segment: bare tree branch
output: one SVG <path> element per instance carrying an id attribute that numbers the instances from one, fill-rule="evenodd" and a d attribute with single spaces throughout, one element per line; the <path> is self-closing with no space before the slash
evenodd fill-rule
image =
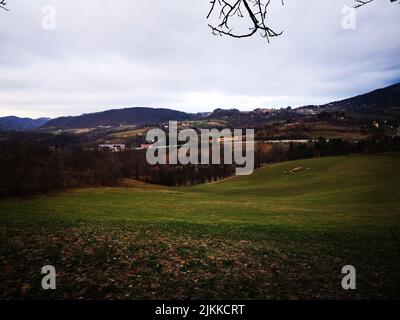
<path id="1" fill-rule="evenodd" d="M 373 0 L 355 0 L 355 1 L 357 4 L 352 7 L 357 8 L 358 8 L 363 6 L 369 3 L 375 1 Z"/>
<path id="2" fill-rule="evenodd" d="M 5 10 L 8 11 L 10 10 L 6 7 L 7 5 L 6 0 L 0 0 L 0 8 Z"/>
<path id="3" fill-rule="evenodd" d="M 284 32 L 277 32 L 267 25 L 267 11 L 270 4 L 271 0 L 212 0 L 210 10 L 207 16 L 208 20 L 218 8 L 219 12 L 217 25 L 208 24 L 214 35 L 226 35 L 235 38 L 242 38 L 251 37 L 259 31 L 262 37 L 266 38 L 268 42 L 270 37 L 275 37 L 280 35 Z M 248 31 L 240 33 L 234 31 L 231 27 L 232 23 L 235 18 L 247 20 L 249 22 Z M 283 0 L 281 0 L 282 4 L 283 6 Z"/>
<path id="4" fill-rule="evenodd" d="M 356 8 L 359 8 L 374 1 L 375 0 L 355 0 L 356 4 L 352 7 Z M 390 0 L 390 2 L 395 2 L 398 0 Z"/>
<path id="5" fill-rule="evenodd" d="M 265 37 L 269 43 L 269 38 L 279 36 L 284 32 L 275 32 L 267 23 L 267 10 L 272 0 L 210 0 L 210 10 L 207 16 L 207 20 L 211 18 L 214 13 L 217 18 L 216 24 L 209 24 L 213 34 L 222 36 L 224 35 L 236 38 L 244 38 L 253 36 L 259 31 L 264 39 Z M 235 20 L 241 19 L 248 24 L 248 31 L 240 32 L 231 27 Z M 376 0 L 354 0 L 356 4 L 352 7 L 359 8 Z M 397 2 L 399 0 L 390 0 L 390 2 Z M 282 5 L 285 3 L 281 0 Z"/>

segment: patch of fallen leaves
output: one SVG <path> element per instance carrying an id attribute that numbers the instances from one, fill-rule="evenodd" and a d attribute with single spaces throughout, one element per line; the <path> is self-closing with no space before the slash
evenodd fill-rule
<path id="1" fill-rule="evenodd" d="M 351 296 L 340 287 L 340 269 L 347 263 L 340 257 L 327 255 L 322 244 L 316 244 L 312 247 L 302 247 L 303 243 L 293 242 L 282 243 L 275 241 L 235 240 L 208 236 L 196 237 L 175 232 L 142 227 L 138 228 L 104 227 L 85 224 L 80 226 L 51 228 L 7 226 L 0 226 L 0 299 L 261 299 L 354 298 L 360 297 L 356 295 Z M 57 271 L 57 290 L 45 291 L 41 289 L 41 267 L 48 264 L 55 266 Z M 377 291 L 367 292 L 364 297 L 392 295 L 398 287 L 390 286 L 390 281 L 386 281 L 384 290 L 377 285 L 371 286 Z M 386 275 L 378 274 L 380 279 Z"/>

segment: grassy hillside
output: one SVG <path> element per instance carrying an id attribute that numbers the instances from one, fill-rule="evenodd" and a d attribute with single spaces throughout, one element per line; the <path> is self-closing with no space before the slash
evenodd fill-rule
<path id="1" fill-rule="evenodd" d="M 101 298 L 327 298 L 398 297 L 400 278 L 397 271 L 400 265 L 400 154 L 324 158 L 282 163 L 262 168 L 249 177 L 239 177 L 218 183 L 187 188 L 171 188 L 132 183 L 129 188 L 107 188 L 78 190 L 52 196 L 42 196 L 29 199 L 0 199 L 0 271 L 0 297 Z M 56 266 L 59 276 L 59 289 L 51 293 L 41 291 L 36 287 L 40 280 L 40 267 L 48 263 Z M 359 272 L 357 291 L 347 292 L 341 289 L 341 267 L 352 263 Z M 310 169 L 292 175 L 284 173 L 298 166 Z M 25 276 L 16 284 L 12 282 L 22 277 L 16 271 Z"/>

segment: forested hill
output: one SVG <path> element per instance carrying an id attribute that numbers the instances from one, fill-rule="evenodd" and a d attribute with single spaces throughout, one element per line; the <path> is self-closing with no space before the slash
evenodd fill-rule
<path id="1" fill-rule="evenodd" d="M 11 116 L 7 117 L 1 117 L 0 120 L 0 131 L 26 131 L 35 129 L 40 127 L 49 121 L 49 119 L 47 118 L 32 119 L 30 118 L 21 118 L 14 116 Z"/>
<path id="2" fill-rule="evenodd" d="M 51 120 L 42 127 L 47 128 L 52 128 L 50 127 L 61 129 L 80 128 L 84 128 L 104 126 L 135 125 L 139 125 L 155 123 L 160 123 L 174 120 L 179 121 L 190 119 L 193 115 L 175 110 L 155 108 L 127 108 L 125 109 L 118 109 L 95 113 L 88 114 L 84 114 L 80 116 L 70 117 L 62 117 Z"/>

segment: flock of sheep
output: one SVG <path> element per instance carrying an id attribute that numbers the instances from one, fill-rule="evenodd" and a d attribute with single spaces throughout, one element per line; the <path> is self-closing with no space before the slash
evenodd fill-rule
<path id="1" fill-rule="evenodd" d="M 301 166 L 299 167 L 294 168 L 289 171 L 284 171 L 284 174 L 288 174 L 293 175 L 296 173 L 303 171 L 304 171 L 304 168 Z M 306 168 L 306 171 L 310 171 L 311 170 L 310 168 Z"/>

